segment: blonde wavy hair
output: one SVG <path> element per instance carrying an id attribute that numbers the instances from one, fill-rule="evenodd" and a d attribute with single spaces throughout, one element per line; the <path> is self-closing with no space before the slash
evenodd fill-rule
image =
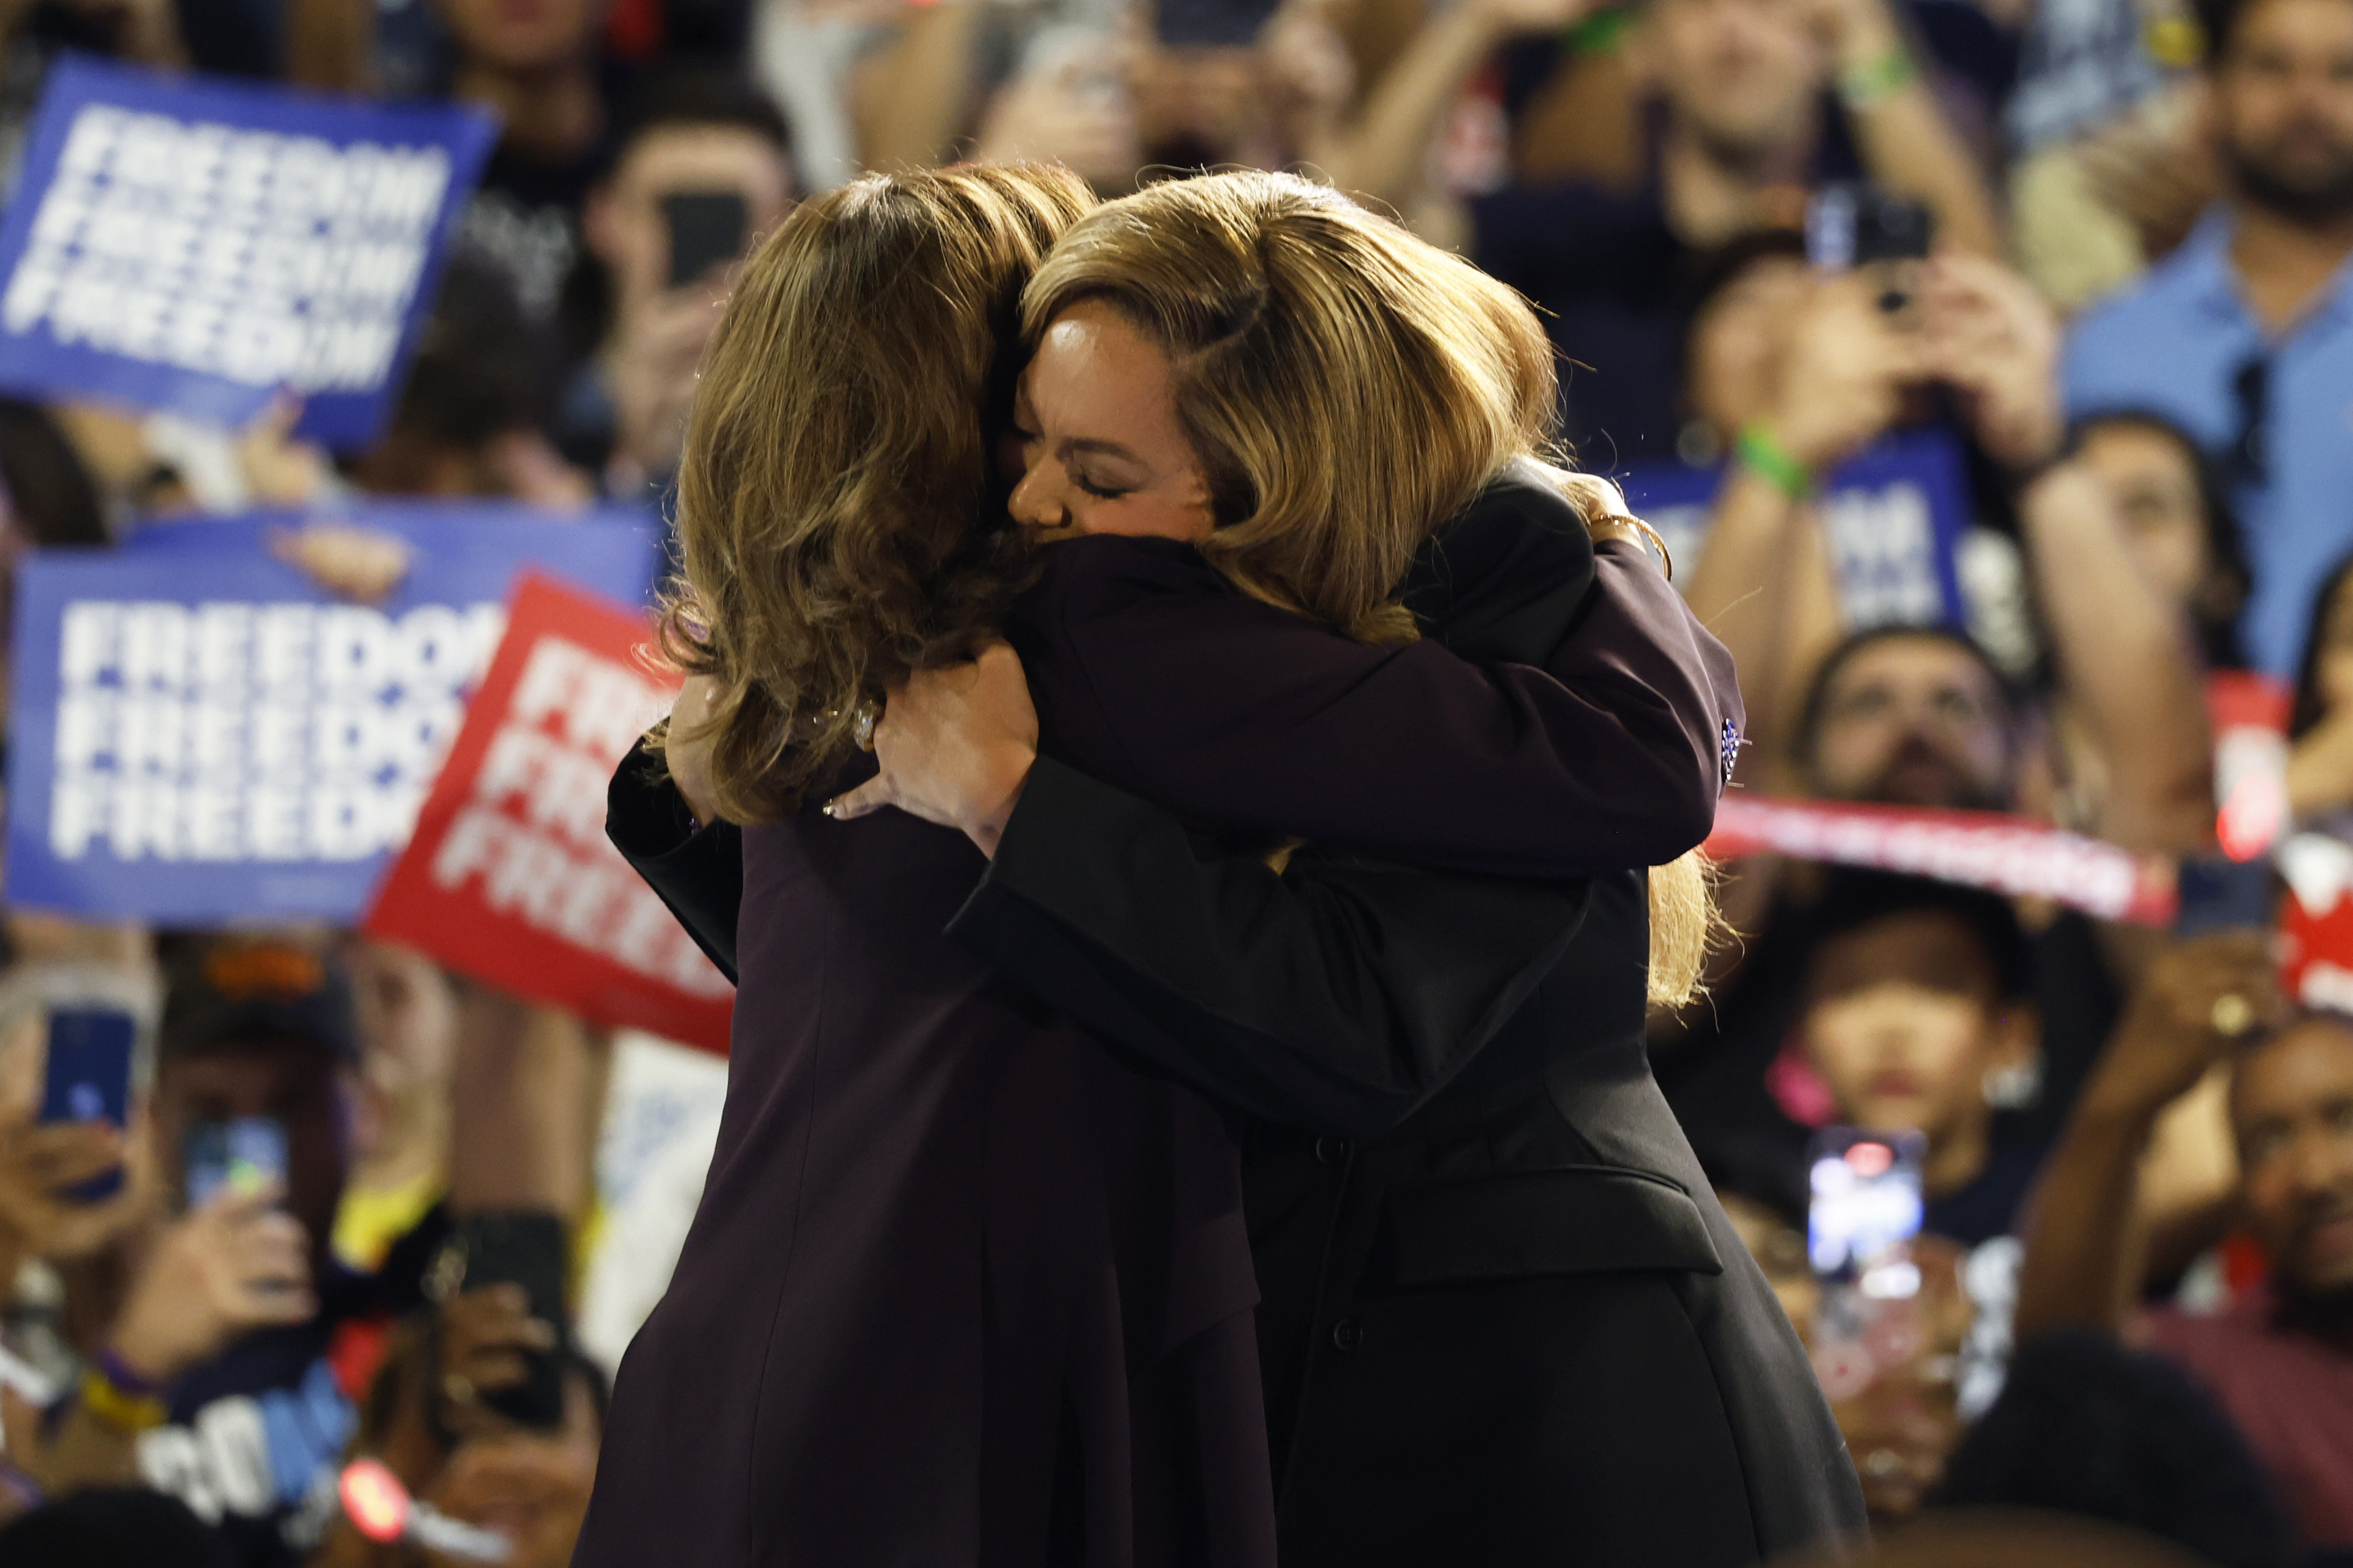
<path id="1" fill-rule="evenodd" d="M 1199 548 L 1240 589 L 1370 642 L 1411 640 L 1414 624 L 1398 597 L 1418 550 L 1513 459 L 1552 454 L 1557 387 L 1552 346 L 1533 310 L 1516 291 L 1326 187 L 1292 175 L 1241 171 L 1166 182 L 1098 207 L 1066 232 L 1024 292 L 1020 314 L 1031 345 L 1063 311 L 1090 301 L 1108 305 L 1168 355 L 1176 416 L 1208 481 L 1218 526 Z M 1694 995 L 1717 920 L 1704 861 L 1695 852 L 1650 874 L 1652 1004 L 1676 1006 Z M 1572 476 L 1563 488 L 1591 522 L 1615 489 Z"/>
<path id="2" fill-rule="evenodd" d="M 684 575 L 659 620 L 663 651 L 687 672 L 712 676 L 722 688 L 708 723 L 712 790 L 723 814 L 738 822 L 781 820 L 850 748 L 859 706 L 914 670 L 971 656 L 1027 580 L 1029 554 L 1007 515 L 987 440 L 987 410 L 1009 410 L 1020 291 L 1056 238 L 1093 203 L 1085 183 L 1060 167 L 1010 164 L 867 177 L 801 204 L 751 258 L 733 291 L 706 355 L 680 472 L 677 519 Z"/>

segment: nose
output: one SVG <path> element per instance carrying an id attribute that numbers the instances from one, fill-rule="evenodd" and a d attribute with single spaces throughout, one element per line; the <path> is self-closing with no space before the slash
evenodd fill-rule
<path id="1" fill-rule="evenodd" d="M 1067 508 L 1061 498 L 1058 465 L 1049 457 L 1041 455 L 1030 461 L 1009 498 L 1008 509 L 1014 520 L 1022 526 L 1041 529 L 1067 528 L 1069 523 Z"/>

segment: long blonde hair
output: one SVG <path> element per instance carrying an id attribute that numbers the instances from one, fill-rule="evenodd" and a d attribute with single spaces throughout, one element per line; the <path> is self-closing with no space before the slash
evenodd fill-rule
<path id="1" fill-rule="evenodd" d="M 733 291 L 705 357 L 680 475 L 677 517 L 686 587 L 664 607 L 664 650 L 687 671 L 715 676 L 723 689 L 711 721 L 712 790 L 724 815 L 739 822 L 779 820 L 849 751 L 860 705 L 913 670 L 969 656 L 997 626 L 1025 578 L 1030 556 L 1003 511 L 987 435 L 989 409 L 1009 408 L 1018 294 L 1049 248 L 1093 201 L 1083 181 L 1056 166 L 1008 164 L 867 177 L 802 204 L 754 253 Z"/>
<path id="2" fill-rule="evenodd" d="M 1219 526 L 1201 549 L 1241 589 L 1370 641 L 1409 635 L 1410 621 L 1393 601 L 1419 547 L 1512 458 L 1544 448 L 1556 415 L 1553 352 L 1534 313 L 1514 291 L 1325 187 L 1291 175 L 1243 171 L 1164 183 L 1098 208 L 1066 234 L 1023 295 L 1023 328 L 1033 343 L 1056 315 L 1084 300 L 1104 302 L 1169 355 L 1176 418 L 1206 474 Z"/>
<path id="3" fill-rule="evenodd" d="M 1410 640 L 1414 624 L 1397 599 L 1418 550 L 1514 458 L 1551 454 L 1557 398 L 1553 350 L 1533 310 L 1516 291 L 1325 187 L 1292 175 L 1241 171 L 1166 182 L 1096 208 L 1064 235 L 1022 296 L 1022 326 L 1032 344 L 1060 313 L 1090 300 L 1109 305 L 1169 356 L 1176 415 L 1208 483 L 1219 525 L 1199 548 L 1240 589 L 1369 641 Z M 1705 867 L 1695 853 L 1651 873 L 1652 1004 L 1676 1006 L 1694 994 L 1716 918 Z M 1599 489 L 1569 485 L 1569 499 L 1590 517 Z"/>

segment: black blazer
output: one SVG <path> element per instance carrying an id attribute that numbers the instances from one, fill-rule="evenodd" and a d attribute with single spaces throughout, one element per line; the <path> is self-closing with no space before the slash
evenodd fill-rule
<path id="1" fill-rule="evenodd" d="M 1432 1563 L 1733 1563 L 1862 1526 L 1861 1498 L 1796 1336 L 1715 1202 L 1649 1075 L 1641 1040 L 1647 928 L 1641 872 L 1615 870 L 1566 883 L 1541 878 L 1675 853 L 1609 820 L 1613 792 L 1701 788 L 1709 811 L 1739 715 L 1727 663 L 1652 571 L 1613 545 L 1600 551 L 1601 591 L 1590 595 L 1549 495 L 1506 485 L 1446 532 L 1416 570 L 1410 600 L 1434 638 L 1469 657 L 1549 668 L 1670 762 L 1657 781 L 1627 776 L 1602 734 L 1577 833 L 1560 834 L 1516 801 L 1480 801 L 1496 818 L 1495 849 L 1449 852 L 1461 870 L 1412 870 L 1351 847 L 1309 845 L 1279 877 L 1231 841 L 1268 823 L 1219 821 L 1226 844 L 1139 796 L 1041 758 L 997 855 L 950 933 L 1105 1038 L 1208 1092 L 1240 1118 L 1284 1560 L 1293 1565 Z M 727 832 L 695 832 L 653 776 L 625 766 L 614 790 L 614 837 L 724 966 L 733 959 Z M 1159 758 L 1138 763 L 1144 784 L 1184 768 Z"/>

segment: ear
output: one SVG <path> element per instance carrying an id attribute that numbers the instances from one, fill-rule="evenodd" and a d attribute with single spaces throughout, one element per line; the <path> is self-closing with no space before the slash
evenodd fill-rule
<path id="1" fill-rule="evenodd" d="M 2042 1081 L 2041 1021 L 2038 1011 L 2030 1003 L 2013 999 L 1997 1014 L 1992 1025 L 1980 1087 L 1986 1102 L 1996 1109 L 2019 1108 L 2031 1105 L 2040 1098 Z"/>

